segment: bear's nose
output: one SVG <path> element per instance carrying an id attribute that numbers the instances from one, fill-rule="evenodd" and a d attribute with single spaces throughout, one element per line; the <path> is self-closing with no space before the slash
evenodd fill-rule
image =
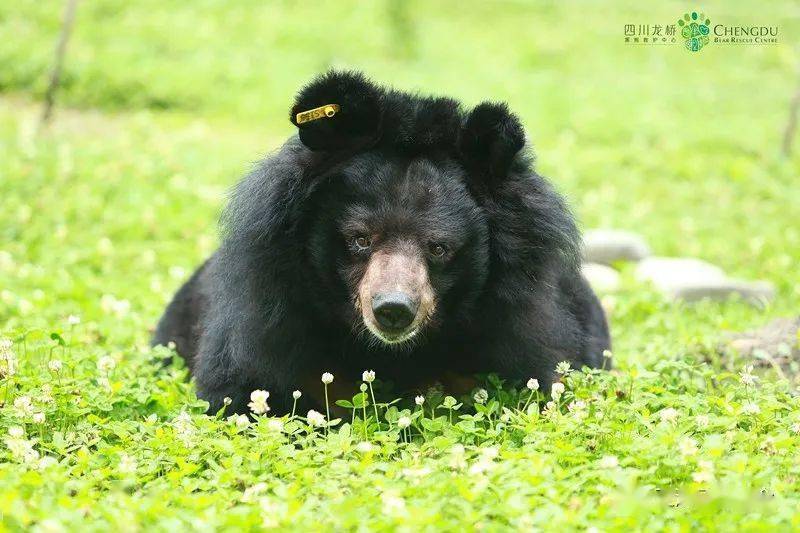
<path id="1" fill-rule="evenodd" d="M 372 309 L 375 317 L 381 328 L 391 331 L 397 331 L 402 330 L 409 326 L 413 321 L 416 315 L 418 308 L 418 303 L 406 294 L 401 292 L 386 293 L 378 294 L 372 297 Z"/>

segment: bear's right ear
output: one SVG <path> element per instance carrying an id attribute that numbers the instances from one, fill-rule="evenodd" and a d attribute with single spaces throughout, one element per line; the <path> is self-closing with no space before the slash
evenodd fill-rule
<path id="1" fill-rule="evenodd" d="M 301 142 L 310 149 L 325 151 L 358 149 L 372 144 L 379 139 L 382 121 L 383 107 L 382 98 L 385 91 L 371 82 L 360 72 L 331 70 L 315 79 L 298 92 L 291 110 L 290 121 L 298 127 Z"/>
<path id="2" fill-rule="evenodd" d="M 493 185 L 505 178 L 515 157 L 525 145 L 525 134 L 521 122 L 508 108 L 504 103 L 483 102 L 474 108 L 467 117 L 461 133 L 459 148 L 462 157 L 476 175 L 475 178 L 487 185 Z"/>

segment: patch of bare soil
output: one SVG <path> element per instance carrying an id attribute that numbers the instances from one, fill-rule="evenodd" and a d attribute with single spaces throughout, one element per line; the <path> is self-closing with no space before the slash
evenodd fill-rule
<path id="1" fill-rule="evenodd" d="M 732 334 L 727 337 L 721 347 L 723 353 L 746 358 L 752 358 L 754 364 L 764 367 L 770 367 L 787 376 L 800 374 L 800 317 L 793 318 L 781 318 L 774 320 L 759 328 L 745 332 Z"/>

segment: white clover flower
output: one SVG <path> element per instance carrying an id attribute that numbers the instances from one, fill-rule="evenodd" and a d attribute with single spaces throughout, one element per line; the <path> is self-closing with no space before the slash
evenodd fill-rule
<path id="1" fill-rule="evenodd" d="M 54 359 L 48 362 L 48 369 L 53 372 L 58 373 L 62 370 L 63 365 L 62 361 L 57 359 Z"/>
<path id="2" fill-rule="evenodd" d="M 482 448 L 480 452 L 482 457 L 486 459 L 492 460 L 498 457 L 499 453 L 499 448 L 496 446 L 491 446 Z"/>
<path id="3" fill-rule="evenodd" d="M 295 390 L 294 392 L 293 390 L 292 396 L 294 400 L 298 400 L 302 395 L 302 394 L 300 390 Z"/>
<path id="4" fill-rule="evenodd" d="M 0 338 L 0 352 L 6 352 L 11 350 L 13 346 L 13 342 L 11 339 L 7 338 Z"/>
<path id="5" fill-rule="evenodd" d="M 15 459 L 26 463 L 30 463 L 38 459 L 39 455 L 37 451 L 33 449 L 33 442 L 23 438 L 9 438 L 5 440 L 7 447 Z"/>
<path id="6" fill-rule="evenodd" d="M 69 315 L 66 320 L 68 325 L 73 326 L 80 324 L 81 320 L 79 316 L 75 315 Z"/>
<path id="7" fill-rule="evenodd" d="M 168 270 L 169 275 L 174 279 L 180 280 L 186 277 L 186 269 L 180 266 L 171 266 Z"/>
<path id="8" fill-rule="evenodd" d="M 171 424 L 177 435 L 185 444 L 188 444 L 194 434 L 195 430 L 191 417 L 186 411 L 182 411 L 179 415 L 172 420 Z"/>
<path id="9" fill-rule="evenodd" d="M 106 294 L 101 297 L 101 307 L 105 312 L 114 314 L 118 317 L 123 317 L 130 311 L 130 302 L 127 300 L 119 300 L 114 295 Z"/>
<path id="10" fill-rule="evenodd" d="M 563 375 L 567 375 L 571 372 L 570 363 L 567 361 L 562 361 L 557 364 L 555 369 L 556 373 Z"/>
<path id="11" fill-rule="evenodd" d="M 383 510 L 385 514 L 394 515 L 404 513 L 406 508 L 406 501 L 401 497 L 388 492 L 381 494 L 381 499 L 383 506 Z"/>
<path id="12" fill-rule="evenodd" d="M 373 449 L 373 445 L 368 441 L 360 441 L 355 447 L 356 450 L 360 453 L 368 453 L 372 451 Z"/>
<path id="13" fill-rule="evenodd" d="M 488 393 L 485 389 L 481 388 L 474 393 L 473 398 L 474 402 L 478 404 L 485 404 L 488 399 Z"/>
<path id="14" fill-rule="evenodd" d="M 575 400 L 567 406 L 569 412 L 574 416 L 579 419 L 581 419 L 587 416 L 588 406 L 587 402 L 583 400 Z"/>
<path id="15" fill-rule="evenodd" d="M 619 466 L 619 461 L 617 456 L 611 455 L 607 455 L 602 457 L 599 463 L 600 468 L 607 469 L 611 469 L 615 468 Z"/>
<path id="16" fill-rule="evenodd" d="M 258 499 L 258 503 L 261 509 L 261 527 L 264 529 L 277 529 L 281 520 L 287 513 L 285 504 L 281 503 L 277 503 L 274 499 L 265 496 Z"/>
<path id="17" fill-rule="evenodd" d="M 612 359 L 613 355 L 612 351 L 607 349 L 602 351 L 602 356 L 607 359 Z"/>
<path id="18" fill-rule="evenodd" d="M 463 470 L 467 465 L 465 454 L 465 449 L 463 445 L 459 444 L 454 444 L 450 449 L 450 467 L 455 470 Z"/>
<path id="19" fill-rule="evenodd" d="M 307 420 L 311 425 L 319 427 L 326 425 L 326 419 L 324 415 L 314 410 L 309 410 L 307 414 Z"/>
<path id="20" fill-rule="evenodd" d="M 17 304 L 19 312 L 23 315 L 27 315 L 31 313 L 34 309 L 34 305 L 30 301 L 26 299 L 20 299 Z"/>
<path id="21" fill-rule="evenodd" d="M 10 350 L 4 352 L 0 352 L 0 377 L 12 377 L 16 374 L 17 366 L 17 361 L 12 351 Z"/>
<path id="22" fill-rule="evenodd" d="M 415 403 L 417 406 L 421 406 L 424 404 L 425 400 L 424 396 L 420 395 L 419 395 L 415 397 Z"/>
<path id="23" fill-rule="evenodd" d="M 4 250 L 0 250 L 0 270 L 12 270 L 16 265 L 13 256 L 8 252 Z"/>
<path id="24" fill-rule="evenodd" d="M 710 423 L 710 419 L 707 415 L 701 414 L 702 415 L 697 415 L 695 418 L 696 424 L 697 422 L 698 427 L 703 428 L 707 428 Z"/>
<path id="25" fill-rule="evenodd" d="M 473 463 L 470 467 L 468 471 L 470 475 L 477 475 L 482 474 L 494 468 L 495 464 L 492 460 L 487 458 L 481 457 Z"/>
<path id="26" fill-rule="evenodd" d="M 756 403 L 752 402 L 746 402 L 742 407 L 742 412 L 747 415 L 758 415 L 761 411 L 760 407 Z"/>
<path id="27" fill-rule="evenodd" d="M 237 416 L 232 416 L 235 426 L 240 430 L 247 428 L 250 424 L 250 420 L 249 416 L 245 414 L 242 414 Z"/>
<path id="28" fill-rule="evenodd" d="M 251 401 L 257 402 L 261 403 L 266 402 L 270 395 L 268 391 L 264 390 L 257 389 L 252 391 L 250 397 Z"/>
<path id="29" fill-rule="evenodd" d="M 34 449 L 31 449 L 25 453 L 23 457 L 23 461 L 27 464 L 32 466 L 35 469 L 40 458 L 39 452 Z"/>
<path id="30" fill-rule="evenodd" d="M 410 426 L 411 425 L 411 421 L 410 417 L 406 416 L 402 416 L 397 420 L 397 424 L 400 429 L 404 429 Z"/>
<path id="31" fill-rule="evenodd" d="M 747 386 L 754 386 L 759 378 L 752 373 L 754 366 L 752 365 L 745 365 L 742 372 L 739 373 L 741 383 Z"/>
<path id="32" fill-rule="evenodd" d="M 367 383 L 372 383 L 375 379 L 376 376 L 374 371 L 372 370 L 365 370 L 362 374 L 362 380 Z M 331 375 L 331 382 L 332 380 L 333 379 Z"/>
<path id="33" fill-rule="evenodd" d="M 186 411 L 182 411 L 180 414 L 173 419 L 173 423 L 177 425 L 191 425 L 192 421 L 191 417 Z"/>
<path id="34" fill-rule="evenodd" d="M 660 410 L 658 414 L 662 422 L 669 423 L 675 422 L 679 414 L 677 410 L 671 407 Z"/>
<path id="35" fill-rule="evenodd" d="M 45 414 L 42 412 L 37 412 L 32 415 L 32 419 L 34 423 L 41 424 L 45 423 Z"/>
<path id="36" fill-rule="evenodd" d="M 231 398 L 226 396 L 226 397 L 223 398 L 223 405 L 226 406 L 226 407 L 231 405 L 232 404 L 232 400 Z"/>
<path id="37" fill-rule="evenodd" d="M 686 437 L 679 442 L 679 450 L 682 456 L 686 457 L 690 457 L 695 456 L 698 452 L 697 442 L 693 439 L 689 437 Z"/>
<path id="38" fill-rule="evenodd" d="M 557 401 L 565 391 L 565 387 L 563 383 L 557 382 L 552 384 L 551 389 L 551 395 L 553 400 Z"/>
<path id="39" fill-rule="evenodd" d="M 321 377 L 321 381 L 326 385 L 332 383 L 334 380 L 334 375 L 328 372 L 324 372 Z"/>
<path id="40" fill-rule="evenodd" d="M 108 237 L 102 237 L 97 244 L 97 248 L 98 252 L 102 255 L 108 255 L 112 253 L 114 248 L 113 243 Z"/>
<path id="41" fill-rule="evenodd" d="M 8 433 L 10 437 L 14 439 L 18 439 L 23 438 L 24 434 L 24 431 L 22 427 L 18 426 L 12 426 L 8 428 Z"/>
<path id="42" fill-rule="evenodd" d="M 246 503 L 254 502 L 256 499 L 255 497 L 265 492 L 268 488 L 267 484 L 263 482 L 260 482 L 246 488 L 243 492 L 240 500 Z"/>
<path id="43" fill-rule="evenodd" d="M 58 462 L 57 459 L 51 456 L 42 456 L 39 460 L 36 468 L 39 470 L 44 470 L 59 463 Z M 59 532 L 62 529 L 58 529 Z"/>
<path id="44" fill-rule="evenodd" d="M 773 454 L 776 452 L 775 441 L 774 436 L 766 436 L 759 446 L 759 449 L 764 452 L 769 454 Z"/>
<path id="45" fill-rule="evenodd" d="M 284 423 L 282 419 L 278 418 L 270 418 L 267 422 L 267 427 L 270 431 L 278 433 L 282 432 L 284 428 Z"/>
<path id="46" fill-rule="evenodd" d="M 18 397 L 14 400 L 13 405 L 20 415 L 25 416 L 29 416 L 33 414 L 33 408 L 32 401 L 30 396 L 23 395 Z"/>
<path id="47" fill-rule="evenodd" d="M 411 467 L 409 468 L 405 468 L 401 471 L 401 475 L 406 478 L 413 479 L 419 479 L 427 477 L 431 473 L 431 469 L 427 467 L 423 467 L 415 468 Z"/>
<path id="48" fill-rule="evenodd" d="M 558 411 L 558 407 L 555 401 L 548 401 L 545 405 L 542 411 L 542 416 L 550 416 L 555 415 Z"/>
<path id="49" fill-rule="evenodd" d="M 97 367 L 100 372 L 107 374 L 113 370 L 116 366 L 116 361 L 113 357 L 109 356 L 104 356 L 99 358 L 97 362 Z"/>
<path id="50" fill-rule="evenodd" d="M 795 433 L 798 434 L 800 434 L 800 422 L 795 422 L 790 426 L 790 430 Z"/>
<path id="51" fill-rule="evenodd" d="M 697 483 L 708 483 L 714 481 L 714 469 L 712 461 L 698 461 L 698 470 L 694 473 L 692 475 L 693 480 Z"/>
<path id="52" fill-rule="evenodd" d="M 268 391 L 256 389 L 257 390 L 252 391 L 250 397 L 251 401 L 247 405 L 254 414 L 264 414 L 270 410 L 270 408 L 267 403 L 267 399 L 269 398 L 269 393 Z"/>
<path id="53" fill-rule="evenodd" d="M 138 465 L 136 460 L 132 457 L 125 453 L 121 453 L 120 456 L 120 460 L 117 468 L 120 473 L 127 474 L 131 474 L 136 472 Z"/>
<path id="54" fill-rule="evenodd" d="M 529 390 L 534 391 L 538 390 L 540 386 L 538 380 L 534 378 L 531 378 L 527 381 L 527 385 L 526 385 Z"/>

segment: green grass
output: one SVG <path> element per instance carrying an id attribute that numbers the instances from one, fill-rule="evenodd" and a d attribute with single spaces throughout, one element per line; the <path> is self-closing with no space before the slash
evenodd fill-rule
<path id="1" fill-rule="evenodd" d="M 442 3 L 348 2 L 123 2 L 81 2 L 60 100 L 53 126 L 37 134 L 36 121 L 61 9 L 59 2 L 19 2 L 0 5 L 0 62 L 0 337 L 11 338 L 18 372 L 0 380 L 0 523 L 4 529 L 256 529 L 268 525 L 313 529 L 446 528 L 525 529 L 790 529 L 800 527 L 800 477 L 797 382 L 764 371 L 755 387 L 739 382 L 743 361 L 717 355 L 724 334 L 798 312 L 800 250 L 798 156 L 783 160 L 778 154 L 788 103 L 796 81 L 798 10 L 776 3 L 709 1 L 701 7 L 714 23 L 780 25 L 782 45 L 763 47 L 709 45 L 694 55 L 678 46 L 654 49 L 623 45 L 624 23 L 670 23 L 688 8 L 681 3 L 500 2 Z M 607 297 L 615 346 L 615 372 L 571 376 L 557 414 L 518 409 L 528 396 L 492 387 L 485 407 L 466 402 L 451 416 L 430 397 L 408 431 L 398 433 L 395 412 L 366 410 L 369 424 L 346 418 L 326 435 L 297 418 L 278 431 L 268 417 L 243 430 L 222 418 L 204 416 L 183 368 L 156 372 L 164 352 L 147 349 L 150 331 L 173 291 L 216 245 L 217 221 L 227 190 L 251 164 L 293 132 L 286 116 L 293 93 L 308 77 L 330 65 L 357 67 L 399 87 L 457 96 L 472 105 L 484 98 L 506 100 L 525 122 L 542 171 L 568 196 L 584 227 L 628 228 L 644 234 L 658 255 L 693 255 L 717 263 L 737 277 L 770 279 L 779 290 L 775 301 L 762 310 L 737 301 L 691 305 L 668 302 L 633 279 L 630 267 L 623 267 L 623 289 Z M 97 368 L 102 357 L 113 357 L 113 370 Z M 586 412 L 566 407 L 576 399 L 587 402 Z M 661 421 L 666 408 L 677 409 L 675 420 Z M 47 368 L 53 358 L 63 362 L 60 373 Z M 11 427 L 24 428 L 22 437 L 8 436 Z"/>

